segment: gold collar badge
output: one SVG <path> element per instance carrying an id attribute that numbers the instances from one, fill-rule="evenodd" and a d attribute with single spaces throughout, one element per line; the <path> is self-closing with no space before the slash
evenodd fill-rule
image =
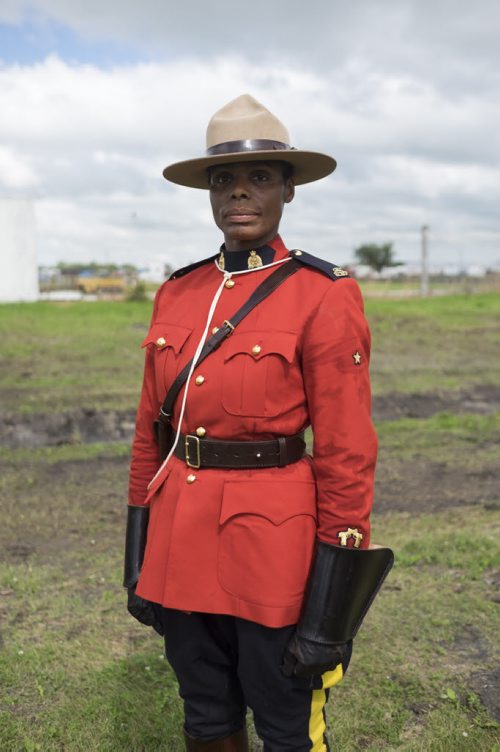
<path id="1" fill-rule="evenodd" d="M 225 264 L 224 253 L 221 251 L 217 261 L 219 268 L 223 270 L 225 269 Z"/>
<path id="2" fill-rule="evenodd" d="M 255 250 L 251 250 L 248 259 L 248 269 L 253 269 L 258 268 L 263 266 L 263 262 L 261 257 L 259 256 Z"/>

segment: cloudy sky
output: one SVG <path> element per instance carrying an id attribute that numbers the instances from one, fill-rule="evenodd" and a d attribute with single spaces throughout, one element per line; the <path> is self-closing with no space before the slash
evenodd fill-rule
<path id="1" fill-rule="evenodd" d="M 325 180 L 299 188 L 283 219 L 282 234 L 289 247 L 301 247 L 338 263 L 350 262 L 354 248 L 362 243 L 393 241 L 399 259 L 410 263 L 419 259 L 421 225 L 429 224 L 431 261 L 437 264 L 500 264 L 500 8 L 497 0 L 300 0 L 253 0 L 249 3 L 157 0 L 29 0 L 2 0 L 0 7 L 0 197 L 35 199 L 40 263 L 76 260 L 99 260 L 144 264 L 159 256 L 176 267 L 214 252 L 222 240 L 212 221 L 207 192 L 173 186 L 160 174 L 167 163 L 203 154 L 206 123 L 215 110 L 246 91 L 264 103 L 288 126 L 294 146 L 331 153 L 339 161 L 336 172 Z"/>

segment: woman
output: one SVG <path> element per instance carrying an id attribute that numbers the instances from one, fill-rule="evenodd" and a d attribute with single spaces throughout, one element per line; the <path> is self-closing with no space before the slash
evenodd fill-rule
<path id="1" fill-rule="evenodd" d="M 377 441 L 370 418 L 369 355 L 370 339 L 359 288 L 344 270 L 301 251 L 289 251 L 278 234 L 283 207 L 294 199 L 295 186 L 321 178 L 335 170 L 336 162 L 328 155 L 291 149 L 284 125 L 255 99 L 245 94 L 222 108 L 208 123 L 206 156 L 166 167 L 164 177 L 178 184 L 208 189 L 215 222 L 225 239 L 218 254 L 175 273 L 157 292 L 150 329 L 145 340 L 146 362 L 131 464 L 125 583 L 129 590 L 129 611 L 165 636 L 166 654 L 178 678 L 185 709 L 185 741 L 187 750 L 248 750 L 245 722 L 247 706 L 253 710 L 255 726 L 267 752 L 326 749 L 324 710 L 329 688 L 340 680 L 347 667 L 354 633 L 390 562 L 385 550 L 368 552 Z M 185 381 L 170 411 L 173 434 L 167 454 L 160 463 L 154 425 L 166 394 L 183 368 Z M 236 313 L 271 275 L 276 286 L 236 324 Z M 303 431 L 312 425 L 314 440 L 312 456 L 305 454 Z M 200 361 L 200 353 L 207 340 L 216 341 L 216 348 Z"/>

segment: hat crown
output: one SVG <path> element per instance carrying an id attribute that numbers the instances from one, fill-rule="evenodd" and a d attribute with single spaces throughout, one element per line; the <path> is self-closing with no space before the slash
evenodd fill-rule
<path id="1" fill-rule="evenodd" d="M 248 94 L 244 94 L 231 101 L 215 113 L 208 124 L 206 137 L 207 149 L 226 142 L 263 139 L 277 141 L 287 144 L 291 143 L 289 134 L 283 123 L 258 101 Z"/>

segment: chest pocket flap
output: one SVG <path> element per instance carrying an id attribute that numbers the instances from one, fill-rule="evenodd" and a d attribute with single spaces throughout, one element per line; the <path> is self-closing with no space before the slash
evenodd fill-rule
<path id="1" fill-rule="evenodd" d="M 151 345 L 156 349 L 160 351 L 170 348 L 177 354 L 181 351 L 192 330 L 188 328 L 164 322 L 155 322 L 151 327 L 146 337 L 141 344 L 142 348 Z"/>
<path id="2" fill-rule="evenodd" d="M 258 361 L 269 355 L 277 355 L 283 357 L 289 364 L 293 361 L 296 347 L 297 335 L 291 332 L 273 331 L 266 332 L 260 331 L 248 331 L 231 335 L 225 344 L 224 353 L 224 357 L 225 363 L 237 355 L 246 354 L 251 357 L 254 361 Z"/>
<path id="3" fill-rule="evenodd" d="M 222 347 L 224 362 L 221 384 L 221 403 L 228 414 L 251 417 L 271 417 L 287 412 L 290 403 L 288 395 L 290 380 L 298 370 L 295 355 L 297 343 L 297 334 L 289 332 L 256 330 L 252 331 L 236 332 L 228 338 Z"/>

